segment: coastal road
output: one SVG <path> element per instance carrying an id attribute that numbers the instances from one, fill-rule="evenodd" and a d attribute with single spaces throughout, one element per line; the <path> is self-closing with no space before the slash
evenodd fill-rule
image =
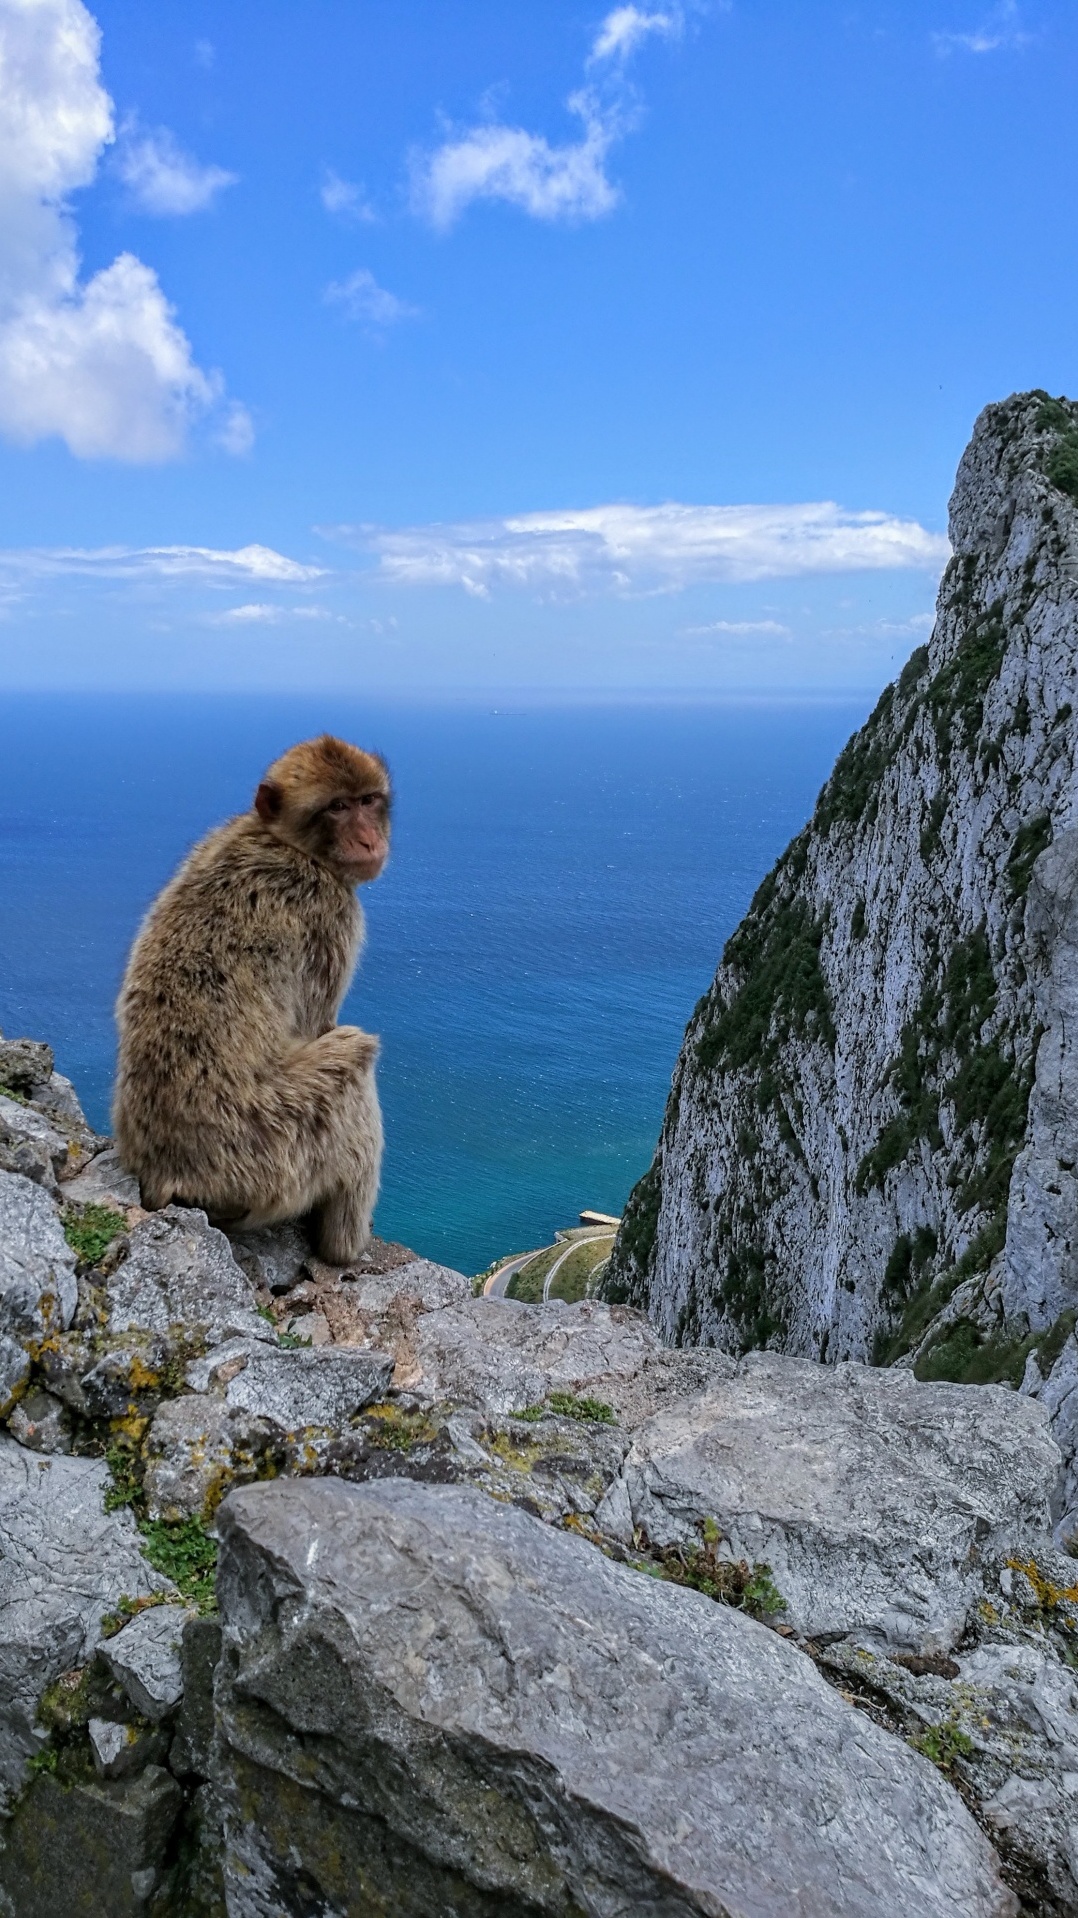
<path id="1" fill-rule="evenodd" d="M 607 1238 L 612 1242 L 615 1234 L 611 1232 L 598 1232 L 587 1238 L 578 1238 L 567 1243 L 564 1250 L 551 1266 L 545 1278 L 543 1296 L 544 1303 L 550 1299 L 552 1282 L 567 1258 L 577 1247 L 586 1244 L 592 1244 Z"/>
<path id="2" fill-rule="evenodd" d="M 537 1256 L 537 1252 L 533 1250 L 517 1256 L 507 1262 L 488 1278 L 484 1285 L 483 1297 L 504 1299 L 508 1283 L 517 1272 L 533 1258 Z"/>

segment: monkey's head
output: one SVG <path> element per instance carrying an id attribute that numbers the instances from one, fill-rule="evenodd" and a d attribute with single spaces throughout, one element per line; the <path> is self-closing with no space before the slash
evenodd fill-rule
<path id="1" fill-rule="evenodd" d="M 379 876 L 389 852 L 391 793 L 389 775 L 384 761 L 328 734 L 290 748 L 269 769 L 255 794 L 255 809 L 264 826 L 277 838 L 329 866 L 341 880 L 352 886 Z"/>

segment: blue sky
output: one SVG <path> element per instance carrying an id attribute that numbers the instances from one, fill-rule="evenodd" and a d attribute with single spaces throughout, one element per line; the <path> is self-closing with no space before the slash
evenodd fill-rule
<path id="1" fill-rule="evenodd" d="M 1078 222 L 1073 134 L 1078 16 L 1064 0 L 830 4 L 828 0 L 649 0 L 610 7 L 506 0 L 216 0 L 0 0 L 0 685 L 337 689 L 351 692 L 864 690 L 882 683 L 926 632 L 945 549 L 946 502 L 958 457 L 981 405 L 1021 386 L 1075 392 Z"/>

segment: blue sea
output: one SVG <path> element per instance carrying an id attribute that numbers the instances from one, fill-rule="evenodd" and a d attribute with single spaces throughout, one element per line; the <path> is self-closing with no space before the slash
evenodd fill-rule
<path id="1" fill-rule="evenodd" d="M 387 754 L 397 792 L 392 862 L 380 882 L 364 890 L 368 947 L 342 1017 L 381 1034 L 380 1084 L 388 1143 L 376 1229 L 469 1272 L 500 1254 L 546 1242 L 585 1206 L 616 1213 L 651 1157 L 684 1024 L 760 879 L 807 817 L 838 750 L 872 702 L 539 707 L 362 704 L 344 697 L 17 696 L 0 701 L 0 1030 L 49 1040 L 96 1126 L 106 1130 L 114 1052 L 112 1009 L 128 946 L 142 914 L 186 850 L 213 824 L 248 805 L 263 766 L 290 742 L 327 728 Z"/>

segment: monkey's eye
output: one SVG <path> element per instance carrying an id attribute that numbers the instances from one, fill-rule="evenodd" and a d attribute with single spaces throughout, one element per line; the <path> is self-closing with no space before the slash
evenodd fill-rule
<path id="1" fill-rule="evenodd" d="M 329 813 L 341 813 L 349 810 L 349 802 L 341 797 L 330 801 L 325 809 Z"/>

